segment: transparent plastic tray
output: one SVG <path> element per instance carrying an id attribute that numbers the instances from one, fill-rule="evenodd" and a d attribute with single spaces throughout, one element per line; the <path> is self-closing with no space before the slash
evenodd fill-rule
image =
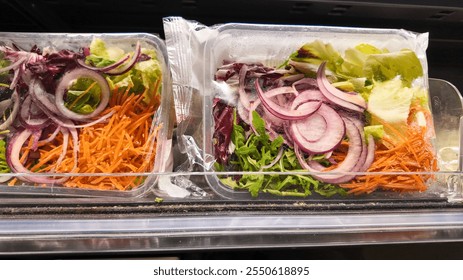
<path id="1" fill-rule="evenodd" d="M 460 191 L 455 189 L 454 179 L 459 170 L 458 164 L 459 144 L 459 120 L 462 113 L 462 104 L 461 97 L 457 89 L 446 81 L 427 79 L 427 64 L 425 52 L 427 45 L 427 37 L 403 30 L 387 29 L 369 29 L 315 26 L 290 26 L 239 24 L 232 23 L 217 26 L 214 35 L 209 37 L 204 43 L 204 57 L 205 63 L 203 96 L 204 120 L 202 139 L 203 159 L 214 154 L 213 145 L 214 122 L 212 114 L 213 100 L 218 90 L 213 81 L 214 74 L 224 61 L 251 62 L 261 62 L 265 65 L 279 65 L 293 52 L 306 43 L 319 39 L 325 43 L 333 43 L 338 51 L 342 52 L 345 48 L 352 47 L 361 43 L 371 44 L 381 49 L 385 48 L 392 52 L 407 48 L 415 51 L 423 67 L 424 72 L 422 86 L 430 89 L 430 104 L 433 115 L 436 136 L 434 146 L 438 158 L 439 172 L 362 172 L 346 172 L 342 174 L 371 177 L 378 176 L 427 176 L 426 191 L 405 193 L 378 190 L 370 194 L 358 195 L 350 195 L 340 199 L 417 199 L 433 197 L 447 197 Z M 230 176 L 248 174 L 239 170 L 235 172 L 207 172 L 206 179 L 211 189 L 222 198 L 236 200 L 247 200 L 252 197 L 248 191 L 235 190 L 221 183 L 218 176 Z M 261 193 L 256 198 L 261 200 L 302 199 L 299 197 L 284 197 Z M 284 174 L 273 172 L 254 172 L 258 174 L 266 174 L 270 176 L 283 175 L 309 175 L 315 173 L 305 172 Z M 306 199 L 326 199 L 316 195 L 310 195 Z"/>
<path id="2" fill-rule="evenodd" d="M 102 190 L 70 187 L 59 184 L 39 184 L 29 183 L 20 179 L 13 186 L 9 186 L 8 182 L 0 184 L 0 193 L 20 195 L 46 195 L 100 197 L 121 197 L 130 198 L 142 196 L 148 192 L 157 181 L 159 172 L 163 172 L 167 168 L 172 144 L 172 130 L 173 122 L 170 114 L 171 108 L 171 81 L 166 52 L 165 44 L 159 37 L 146 33 L 79 34 L 75 33 L 0 33 L 0 45 L 9 47 L 13 44 L 25 50 L 30 50 L 34 45 L 42 50 L 46 48 L 53 48 L 57 50 L 66 49 L 77 51 L 84 47 L 88 47 L 93 38 L 101 38 L 107 45 L 116 46 L 126 51 L 133 51 L 138 40 L 142 48 L 155 50 L 162 71 L 161 92 L 160 106 L 153 112 L 153 119 L 149 134 L 157 127 L 160 126 L 155 139 L 146 144 L 154 147 L 156 142 L 155 155 L 154 169 L 138 173 L 127 172 L 123 173 L 52 173 L 34 173 L 34 176 L 40 176 L 52 178 L 61 177 L 105 177 L 109 178 L 128 177 L 137 177 L 141 183 L 130 190 Z M 30 173 L 10 173 L 1 175 L 15 177 L 30 176 Z"/>

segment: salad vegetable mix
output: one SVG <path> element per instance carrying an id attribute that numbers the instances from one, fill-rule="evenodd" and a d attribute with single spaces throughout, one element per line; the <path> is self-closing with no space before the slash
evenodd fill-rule
<path id="1" fill-rule="evenodd" d="M 361 44 L 339 53 L 331 44 L 317 40 L 304 45 L 290 55 L 285 62 L 277 67 L 268 66 L 259 61 L 254 63 L 234 61 L 225 61 L 216 71 L 214 80 L 219 88 L 231 88 L 235 98 L 231 101 L 217 97 L 214 101 L 213 113 L 215 124 L 213 139 L 216 162 L 215 168 L 219 171 L 270 171 L 287 172 L 283 175 L 251 173 L 232 177 L 222 177 L 221 182 L 229 187 L 247 190 L 255 197 L 262 192 L 285 196 L 307 196 L 315 192 L 324 196 L 351 194 L 368 194 L 377 190 L 396 191 L 425 191 L 429 172 L 437 171 L 437 162 L 431 141 L 434 135 L 427 90 L 424 86 L 423 68 L 415 53 L 408 49 L 391 52 L 386 49 L 380 49 L 370 44 Z M 292 174 L 288 171 L 310 171 L 312 176 Z M 369 172 L 374 175 L 354 175 L 363 172 Z"/>
<path id="2" fill-rule="evenodd" d="M 63 49 L 46 48 L 42 50 L 35 46 L 30 50 L 24 50 L 15 45 L 9 46 L 0 46 L 0 111 L 2 118 L 0 125 L 0 172 L 22 173 L 12 178 L 1 177 L 3 181 L 9 181 L 8 185 L 15 185 L 18 181 L 42 184 L 56 184 L 72 187 L 103 190 L 129 190 L 139 186 L 143 179 L 135 176 L 43 176 L 39 176 L 35 173 L 138 173 L 150 171 L 153 167 L 155 152 L 155 139 L 158 128 L 153 126 L 154 114 L 160 103 L 162 73 L 155 49 L 143 48 L 139 41 L 128 51 L 95 37 L 89 46 L 85 46 L 78 51 Z"/>

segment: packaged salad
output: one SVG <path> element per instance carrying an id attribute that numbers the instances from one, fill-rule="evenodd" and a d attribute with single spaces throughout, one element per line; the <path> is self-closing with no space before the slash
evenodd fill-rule
<path id="1" fill-rule="evenodd" d="M 313 26 L 267 25 L 233 23 L 207 27 L 199 23 L 175 17 L 164 19 L 167 46 L 172 69 L 183 68 L 179 84 L 192 95 L 196 91 L 202 95 L 203 122 L 199 135 L 189 134 L 195 139 L 196 149 L 189 149 L 189 157 L 195 165 L 201 160 L 210 186 L 220 196 L 234 199 L 249 198 L 314 197 L 318 198 L 331 197 L 341 198 L 372 197 L 403 195 L 439 194 L 443 191 L 436 175 L 439 169 L 434 143 L 435 133 L 429 95 L 426 54 L 428 35 L 393 29 L 371 29 Z M 184 112 L 197 110 L 189 101 L 182 108 Z M 173 71 L 174 84 L 177 76 Z"/>
<path id="2" fill-rule="evenodd" d="M 0 33 L 0 99 L 2 118 L 0 126 L 0 141 L 1 191 L 7 193 L 37 193 L 94 196 L 138 196 L 146 193 L 156 180 L 153 171 L 162 171 L 165 166 L 165 151 L 171 141 L 171 123 L 167 114 L 169 110 L 170 78 L 165 53 L 164 43 L 156 36 L 149 34 L 62 34 Z"/>

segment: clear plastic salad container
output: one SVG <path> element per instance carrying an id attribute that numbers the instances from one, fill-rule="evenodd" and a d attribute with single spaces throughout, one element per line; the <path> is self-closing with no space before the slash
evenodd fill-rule
<path id="1" fill-rule="evenodd" d="M 2 114 L 0 153 L 1 177 L 0 192 L 4 194 L 17 194 L 118 197 L 130 198 L 143 196 L 155 185 L 159 174 L 168 168 L 172 143 L 171 84 L 165 44 L 158 36 L 144 33 L 85 34 L 61 33 L 0 33 L 0 67 Z"/>
<path id="2" fill-rule="evenodd" d="M 455 88 L 442 86 L 442 81 L 431 80 L 433 87 L 430 94 L 426 55 L 428 35 L 393 29 L 372 29 L 314 26 L 268 25 L 232 23 L 209 27 L 177 18 L 168 18 L 165 22 L 168 51 L 179 46 L 172 43 L 186 38 L 190 40 L 192 60 L 186 68 L 195 70 L 189 79 L 184 79 L 182 85 L 196 88 L 202 99 L 202 134 L 192 133 L 185 136 L 195 138 L 196 150 L 202 155 L 193 157 L 193 166 L 200 159 L 209 187 L 222 198 L 238 200 L 260 199 L 267 200 L 294 199 L 329 200 L 374 199 L 410 200 L 447 197 L 455 185 L 452 181 L 460 169 L 453 163 L 458 160 L 459 140 L 448 136 L 444 128 L 459 136 L 459 118 L 461 114 L 461 98 Z M 185 107 L 194 106 L 194 89 Z M 454 103 L 442 101 L 445 94 L 450 94 Z M 180 67 L 183 60 L 169 62 Z"/>

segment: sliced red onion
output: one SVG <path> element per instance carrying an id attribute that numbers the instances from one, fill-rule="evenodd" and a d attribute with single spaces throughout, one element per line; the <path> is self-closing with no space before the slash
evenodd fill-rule
<path id="1" fill-rule="evenodd" d="M 106 72 L 114 69 L 118 67 L 128 60 L 130 58 L 130 54 L 128 54 L 126 55 L 116 62 L 110 65 L 103 67 L 94 67 L 89 65 L 85 63 L 84 59 L 77 59 L 78 64 L 85 68 L 93 71 L 97 71 L 105 73 Z"/>
<path id="2" fill-rule="evenodd" d="M 25 128 L 33 130 L 36 130 L 45 128 L 49 123 L 50 119 L 46 118 L 36 118 L 32 119 L 32 118 L 27 119 L 23 119 L 21 116 L 20 121 Z"/>
<path id="3" fill-rule="evenodd" d="M 316 113 L 306 119 L 292 122 L 291 127 L 291 135 L 293 139 L 302 150 L 308 153 L 317 154 L 325 153 L 331 151 L 337 147 L 342 140 L 345 134 L 345 127 L 344 122 L 340 115 L 333 109 L 326 104 L 322 104 Z M 318 131 L 314 133 L 317 137 L 313 137 L 302 135 L 301 131 L 306 132 L 309 128 Z M 308 139 L 316 139 L 321 133 L 323 135 L 314 141 L 308 141 Z M 321 127 L 310 127 L 310 125 L 316 125 L 314 124 L 321 125 Z M 311 117 L 317 118 L 317 121 L 312 122 Z M 324 123 L 320 120 L 321 116 L 325 121 Z M 308 102 L 301 105 L 302 106 L 305 104 L 315 102 Z M 325 131 L 323 133 L 319 132 L 319 130 Z"/>
<path id="4" fill-rule="evenodd" d="M 301 92 L 294 100 L 292 104 L 292 109 L 297 109 L 298 106 L 309 101 L 321 101 L 326 103 L 329 101 L 324 96 L 319 90 L 311 89 L 310 90 L 306 90 Z"/>
<path id="5" fill-rule="evenodd" d="M 51 170 L 51 172 L 55 172 L 57 167 L 59 167 L 64 159 L 66 155 L 69 142 L 69 133 L 67 129 L 61 128 L 60 130 L 63 135 L 63 137 L 62 150 L 60 155 L 56 162 L 54 167 Z"/>
<path id="6" fill-rule="evenodd" d="M 39 95 L 43 102 L 37 101 L 35 103 L 53 122 L 62 127 L 71 128 L 82 128 L 94 125 L 102 122 L 114 114 L 114 111 L 111 111 L 95 120 L 84 124 L 76 125 L 71 121 L 66 121 L 66 118 L 60 115 L 56 107 L 53 102 L 46 102 L 54 96 L 48 95 L 40 85 L 38 86 L 34 86 L 31 92 L 31 96 L 33 100 L 40 100 L 37 98 Z M 35 84 L 40 84 L 39 82 L 35 82 Z M 47 106 L 51 106 L 50 110 Z M 84 121 L 89 121 L 88 119 Z M 58 112 L 58 114 L 54 113 Z M 36 93 L 39 92 L 39 94 Z"/>
<path id="7" fill-rule="evenodd" d="M 12 176 L 6 176 L 2 174 L 0 174 L 0 183 L 4 183 L 8 181 L 14 177 Z"/>
<path id="8" fill-rule="evenodd" d="M 67 177 L 63 177 L 58 179 L 51 179 L 47 177 L 33 175 L 34 173 L 27 169 L 20 161 L 20 155 L 21 149 L 24 144 L 27 140 L 32 134 L 31 130 L 26 129 L 22 131 L 15 133 L 13 137 L 9 142 L 7 146 L 6 156 L 6 160 L 8 165 L 14 172 L 19 173 L 32 174 L 30 175 L 21 176 L 22 180 L 28 181 L 36 183 L 53 184 L 58 183 L 62 183 L 68 179 Z"/>
<path id="9" fill-rule="evenodd" d="M 60 132 L 61 128 L 60 126 L 57 126 L 54 132 L 47 138 L 43 140 L 38 141 L 38 146 L 42 146 L 54 140 L 58 134 Z"/>
<path id="10" fill-rule="evenodd" d="M 5 112 L 13 103 L 12 99 L 6 99 L 0 102 L 0 115 L 3 116 Z"/>
<path id="11" fill-rule="evenodd" d="M 51 112 L 56 115 L 60 115 L 60 111 L 58 109 L 56 105 L 56 101 L 55 96 L 45 91 L 44 87 L 38 79 L 32 79 L 31 82 L 30 89 L 30 93 L 31 97 L 36 105 L 45 113 L 47 111 Z"/>
<path id="12" fill-rule="evenodd" d="M 141 54 L 141 46 L 139 41 L 137 41 L 134 53 L 129 61 L 120 67 L 106 71 L 105 73 L 111 75 L 121 75 L 129 71 L 137 62 Z"/>
<path id="13" fill-rule="evenodd" d="M 280 78 L 278 79 L 282 81 L 292 82 L 296 82 L 304 78 L 304 74 L 294 74 L 292 75 L 284 76 Z"/>
<path id="14" fill-rule="evenodd" d="M 293 87 L 278 87 L 269 90 L 264 93 L 265 95 L 265 97 L 270 98 L 277 96 L 277 97 L 282 95 L 285 94 L 297 94 L 297 90 L 296 92 Z"/>
<path id="15" fill-rule="evenodd" d="M 325 183 L 338 184 L 346 182 L 352 179 L 350 175 L 346 175 L 342 173 L 348 172 L 352 172 L 357 163 L 359 158 L 362 151 L 362 141 L 361 137 L 360 132 L 355 125 L 349 119 L 345 119 L 346 132 L 349 139 L 349 147 L 348 152 L 343 162 L 339 164 L 336 168 L 329 171 L 323 174 L 313 174 L 312 176 L 317 179 Z M 311 172 L 320 172 L 320 163 L 313 161 L 306 162 L 299 150 L 300 149 L 294 149 L 299 162 L 306 169 Z"/>
<path id="16" fill-rule="evenodd" d="M 365 140 L 364 133 L 364 126 L 363 122 L 358 119 L 353 117 L 343 116 L 344 121 L 345 120 L 347 119 L 353 123 L 359 132 L 361 141 L 362 149 L 359 157 L 355 166 L 349 171 L 354 172 L 362 172 L 362 169 L 365 164 L 365 161 L 367 157 L 368 152 Z M 341 182 L 346 182 L 351 180 L 355 178 L 357 176 L 354 174 L 349 174 L 339 178 L 338 181 Z"/>
<path id="17" fill-rule="evenodd" d="M 290 124 L 287 120 L 283 126 L 284 131 L 284 135 L 282 135 L 285 140 L 285 142 L 284 142 L 288 147 L 293 148 L 294 144 L 293 145 L 294 141 L 291 135 L 290 130 Z"/>
<path id="18" fill-rule="evenodd" d="M 97 72 L 82 68 L 78 68 L 66 73 L 62 78 L 57 87 L 55 97 L 55 103 L 57 108 L 62 115 L 70 119 L 75 120 L 81 121 L 90 119 L 99 115 L 106 107 L 109 101 L 110 93 L 110 89 L 108 84 L 104 77 L 97 73 Z M 100 102 L 93 112 L 89 114 L 82 114 L 76 113 L 67 108 L 64 103 L 64 96 L 71 84 L 79 78 L 88 78 L 94 80 L 100 86 L 101 92 L 101 98 Z"/>
<path id="19" fill-rule="evenodd" d="M 25 128 L 34 130 L 43 128 L 47 126 L 49 122 L 49 118 L 47 118 L 39 108 L 40 114 L 37 110 L 34 103 L 32 103 L 31 95 L 27 95 L 22 104 L 21 103 L 21 108 L 18 116 L 20 121 Z"/>
<path id="20" fill-rule="evenodd" d="M 320 114 L 316 112 L 310 117 L 302 121 L 295 123 L 293 129 L 297 130 L 298 134 L 307 142 L 314 142 L 319 141 L 321 137 L 325 134 L 328 126 L 326 119 Z"/>
<path id="21" fill-rule="evenodd" d="M 269 135 L 269 139 L 272 141 L 276 139 L 276 138 L 281 135 L 275 131 L 272 127 L 266 127 L 267 133 Z M 287 143 L 285 142 L 284 142 L 285 144 Z"/>
<path id="22" fill-rule="evenodd" d="M 375 143 L 374 138 L 372 135 L 368 135 L 368 140 L 367 138 L 368 143 L 367 148 L 367 155 L 364 163 L 362 167 L 359 168 L 359 171 L 362 172 L 366 172 L 368 169 L 372 164 L 374 160 L 374 156 L 376 147 Z"/>
<path id="23" fill-rule="evenodd" d="M 8 71 L 12 69 L 16 69 L 23 63 L 28 59 L 28 56 L 23 56 L 15 62 L 6 67 L 0 68 L 0 73 L 3 73 Z"/>
<path id="24" fill-rule="evenodd" d="M 362 151 L 357 164 L 357 165 L 351 170 L 355 172 L 360 171 L 360 170 L 364 163 L 367 156 L 367 146 L 365 141 L 364 130 L 364 123 L 359 119 L 354 117 L 348 116 L 347 117 L 344 113 L 343 118 L 344 120 L 348 119 L 350 121 L 355 125 L 360 134 L 361 139 L 362 143 Z"/>
<path id="25" fill-rule="evenodd" d="M 251 128 L 256 135 L 259 135 L 253 124 L 253 114 L 252 114 L 260 104 L 261 103 L 260 100 L 256 100 L 255 102 L 251 103 L 251 107 L 249 109 L 249 114 L 248 121 L 249 119 L 249 124 Z"/>
<path id="26" fill-rule="evenodd" d="M 330 84 L 326 77 L 325 72 L 325 68 L 326 62 L 323 62 L 318 69 L 317 74 L 317 83 L 320 90 L 325 96 L 329 100 L 334 103 L 342 107 L 356 111 L 361 112 L 367 107 L 366 102 L 358 93 L 353 94 L 349 94 L 339 90 Z"/>
<path id="27" fill-rule="evenodd" d="M 301 92 L 308 89 L 318 89 L 318 86 L 316 80 L 312 78 L 303 78 L 293 83 L 292 86 L 296 92 Z"/>
<path id="28" fill-rule="evenodd" d="M 259 171 L 263 171 L 264 169 L 268 169 L 274 166 L 281 158 L 284 152 L 284 150 L 283 146 L 281 146 L 277 155 L 273 160 L 272 162 L 267 165 L 263 166 L 262 165 Z"/>
<path id="29" fill-rule="evenodd" d="M 36 151 L 38 149 L 39 145 L 39 140 L 42 134 L 42 130 L 33 130 L 32 134 L 33 140 L 31 148 L 32 151 Z"/>
<path id="30" fill-rule="evenodd" d="M 264 107 L 262 106 L 261 108 L 263 112 L 262 117 L 265 120 L 267 127 L 275 127 L 275 129 L 280 130 L 280 128 L 282 128 L 285 122 L 286 121 L 282 119 L 275 116 L 271 113 Z M 260 99 L 259 102 L 260 104 Z"/>
<path id="31" fill-rule="evenodd" d="M 0 125 L 0 130 L 3 130 L 8 129 L 15 119 L 17 114 L 19 110 L 20 104 L 20 100 L 19 95 L 16 90 L 14 90 L 11 96 L 13 104 L 13 108 L 10 114 L 6 120 L 2 123 Z M 11 106 L 11 102 L 9 105 Z"/>
<path id="32" fill-rule="evenodd" d="M 13 78 L 9 88 L 12 89 L 14 89 L 16 86 L 19 80 L 20 76 L 22 76 L 24 64 L 22 64 L 16 69 L 15 69 Z"/>
<path id="33" fill-rule="evenodd" d="M 30 91 L 30 95 L 35 104 L 55 123 L 60 126 L 64 126 L 67 124 L 60 119 L 65 119 L 65 117 L 61 115 L 55 103 L 55 98 L 52 94 L 47 93 L 41 84 L 36 78 L 31 81 Z"/>
<path id="34" fill-rule="evenodd" d="M 72 170 L 74 170 L 77 168 L 78 164 L 78 160 L 79 144 L 78 133 L 76 129 L 71 127 L 72 128 L 68 128 L 69 131 L 71 135 L 73 142 L 73 151 L 74 165 Z"/>
<path id="35" fill-rule="evenodd" d="M 249 118 L 250 114 L 248 108 L 247 110 L 241 102 L 238 102 L 236 106 L 236 109 L 240 118 L 247 124 L 250 125 L 250 121 Z"/>
<path id="36" fill-rule="evenodd" d="M 268 98 L 261 88 L 259 84 L 259 80 L 257 78 L 255 81 L 255 85 L 258 95 L 264 106 L 269 112 L 278 117 L 285 120 L 298 120 L 305 119 L 319 109 L 321 105 L 321 102 L 309 102 L 305 103 L 300 106 L 295 110 L 282 107 L 277 104 Z"/>
<path id="37" fill-rule="evenodd" d="M 227 68 L 223 69 L 224 68 L 221 68 L 217 70 L 215 74 L 215 79 L 218 80 L 225 80 L 232 76 L 234 73 L 231 69 Z"/>
<path id="38" fill-rule="evenodd" d="M 68 128 L 74 128 L 74 129 L 78 128 L 82 128 L 92 126 L 96 124 L 101 123 L 105 121 L 115 113 L 115 111 L 113 110 L 106 114 L 93 121 L 78 125 L 76 125 L 71 122 L 67 123 L 63 123 L 62 126 Z"/>

